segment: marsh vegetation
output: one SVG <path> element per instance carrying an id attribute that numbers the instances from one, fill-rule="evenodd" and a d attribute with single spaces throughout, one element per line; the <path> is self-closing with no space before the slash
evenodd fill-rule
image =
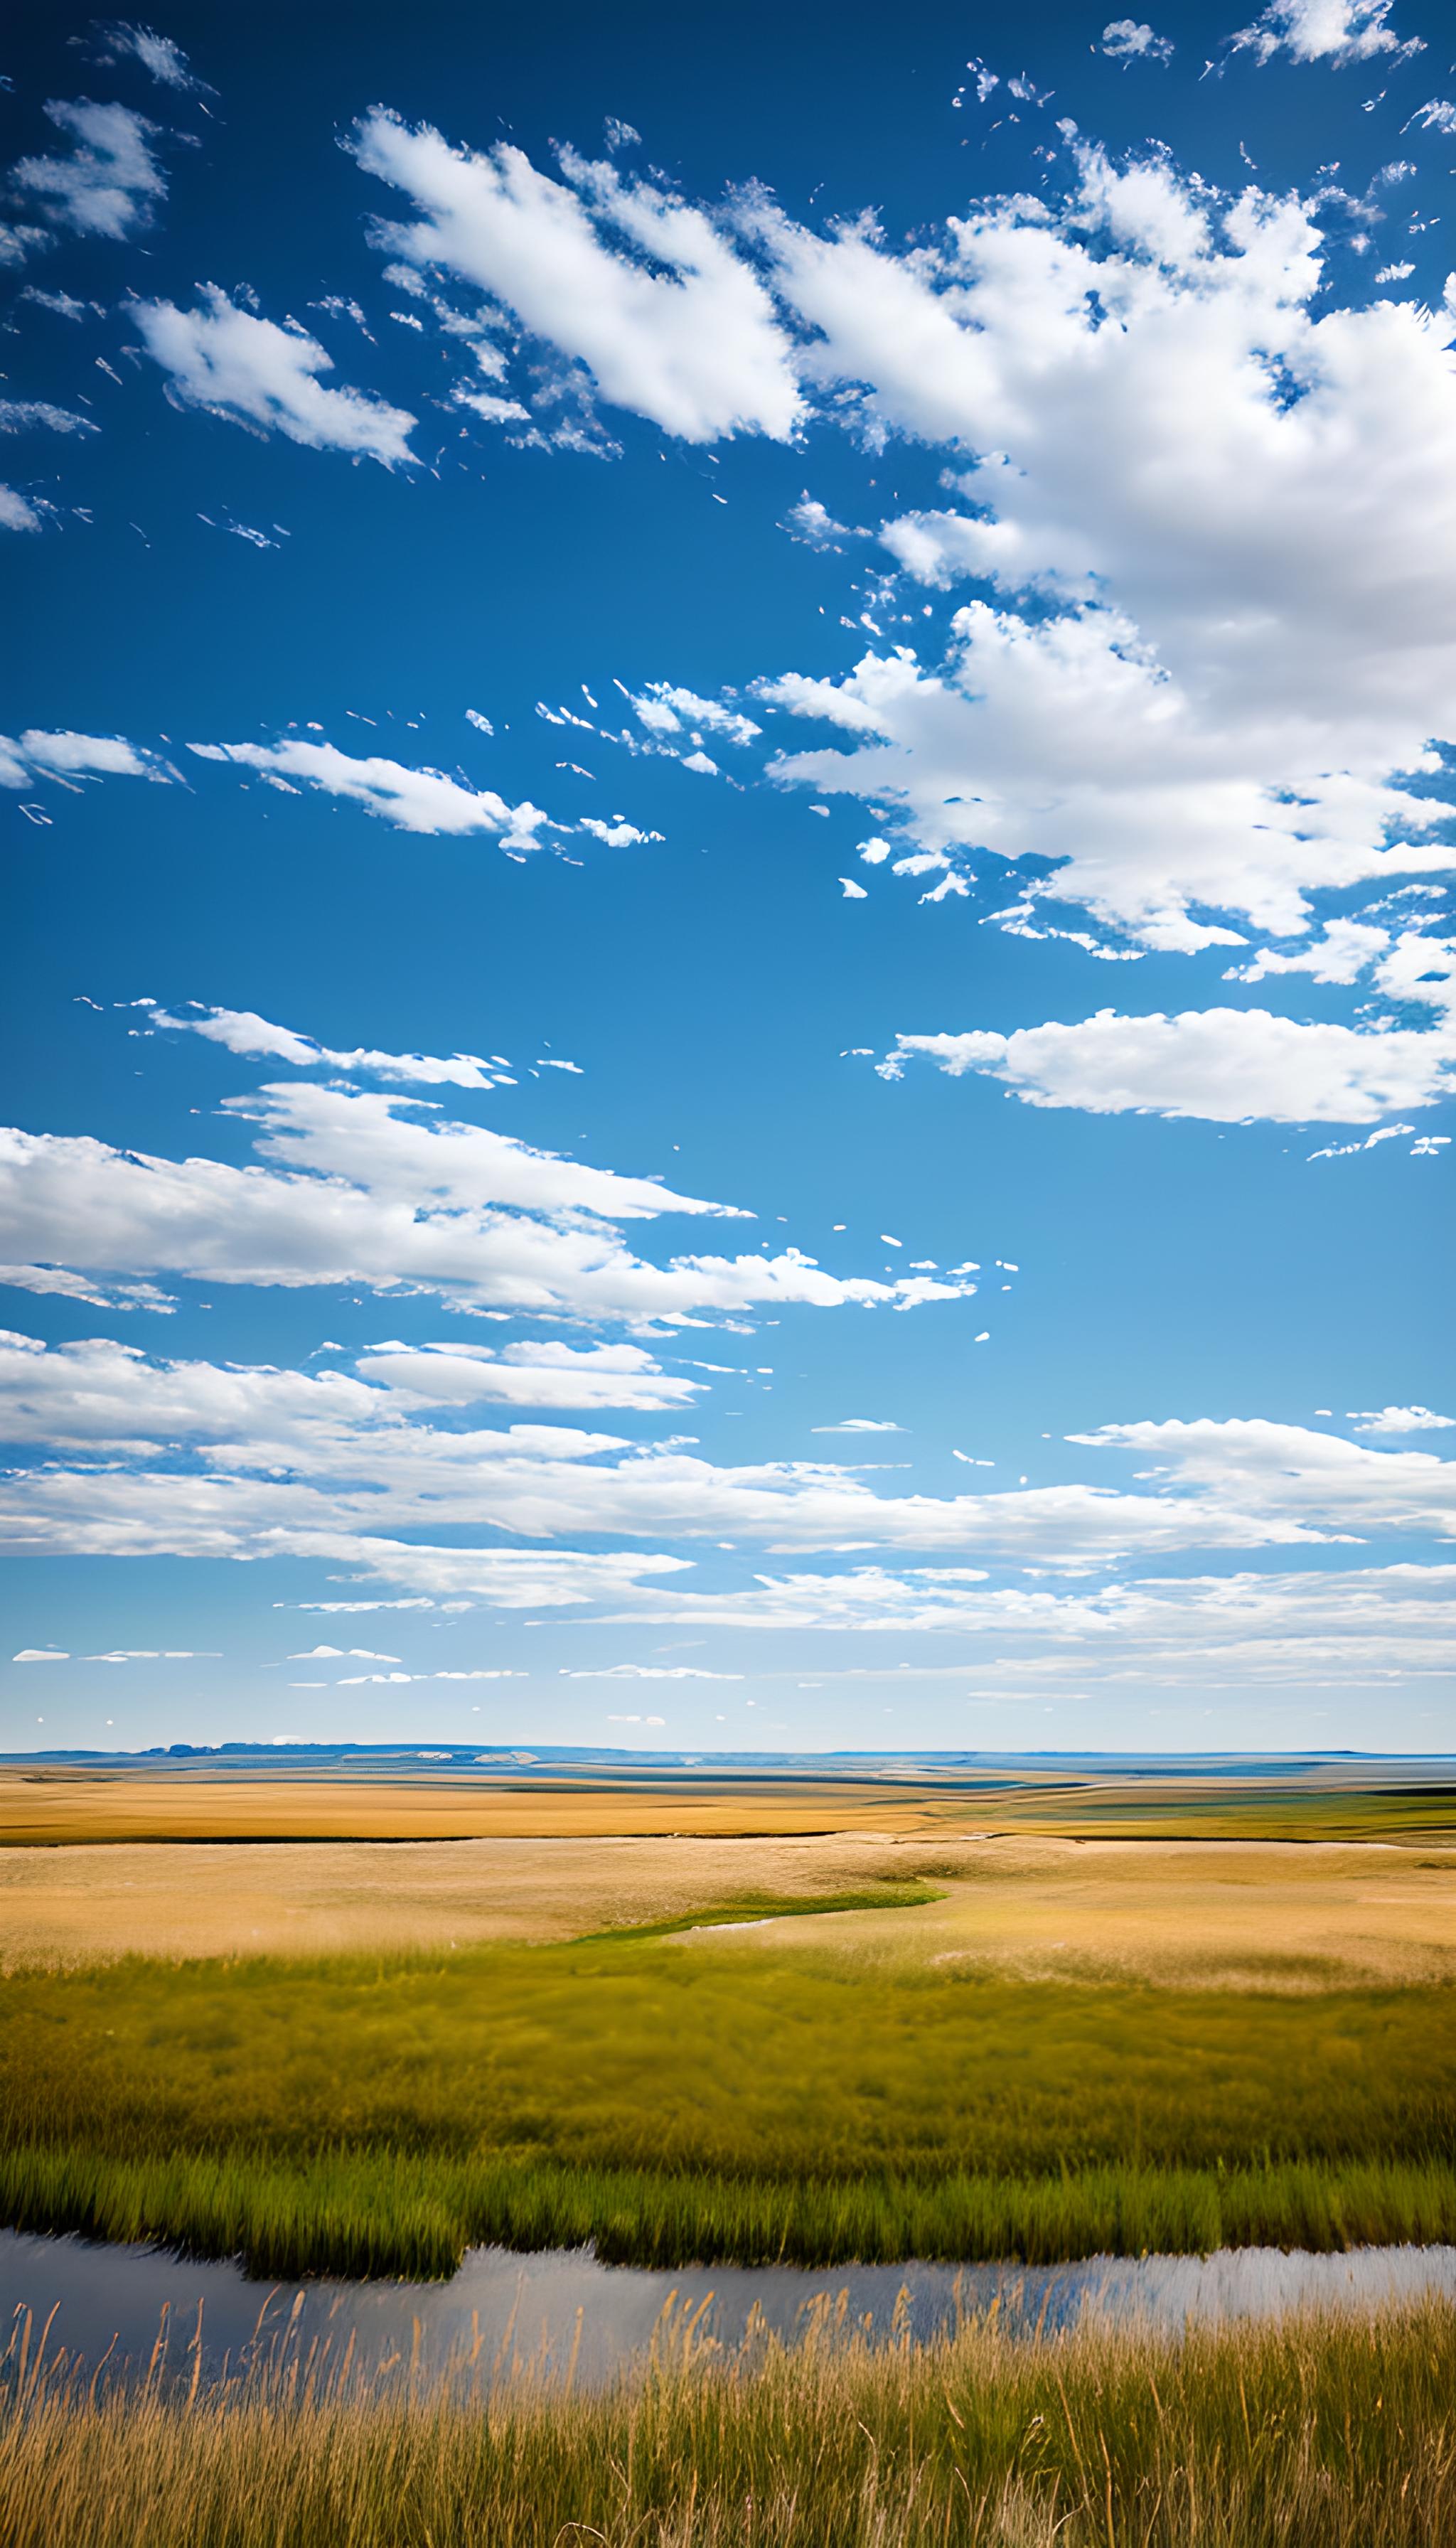
<path id="1" fill-rule="evenodd" d="M 467 2402 L 420 2395 L 407 2358 L 385 2381 L 351 2378 L 346 2365 L 296 2360 L 226 2388 L 112 2395 L 38 2359 L 34 2327 L 13 2342 L 0 2385 L 0 2530 L 9 2548 L 555 2548 L 590 2540 L 608 2548 L 1427 2548 L 1456 2534 L 1456 2310 L 1434 2303 L 1371 2318 L 1296 2319 L 1165 2337 L 1086 2331 L 1029 2345 L 981 2323 L 920 2346 L 835 2340 L 832 2325 L 791 2350 L 763 2334 L 726 2359 L 682 2327 L 645 2378 L 596 2395 L 528 2380 Z"/>
<path id="2" fill-rule="evenodd" d="M 0 2215 L 12 2226 L 182 2242 L 205 2254 L 242 2253 L 262 2272 L 447 2274 L 468 2244 L 570 2245 L 589 2239 L 615 2261 L 1013 2257 L 1033 2260 L 1260 2242 L 1314 2246 L 1456 2236 L 1456 1994 L 1450 1986 L 1239 1990 L 1017 1978 L 973 1964 L 776 1950 L 771 1927 L 751 1936 L 610 1936 L 566 1947 L 482 1949 L 435 1956 L 157 1963 L 13 1975 L 0 1986 Z"/>

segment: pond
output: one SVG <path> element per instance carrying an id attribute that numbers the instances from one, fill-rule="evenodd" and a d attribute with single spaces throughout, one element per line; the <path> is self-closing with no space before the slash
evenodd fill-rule
<path id="1" fill-rule="evenodd" d="M 237 2264 L 192 2261 L 153 2249 L 0 2231 L 0 2349 L 27 2311 L 37 2333 L 53 2312 L 46 2353 L 116 2381 L 219 2379 L 253 2364 L 349 2364 L 359 2376 L 487 2385 L 532 2372 L 593 2386 L 648 2361 L 654 2344 L 685 2332 L 736 2349 L 753 2320 L 789 2340 L 828 2311 L 839 2325 L 865 2327 L 873 2340 L 923 2339 L 994 2310 L 1000 2326 L 1015 2336 L 1130 2321 L 1177 2330 L 1187 2322 L 1272 2316 L 1297 2307 L 1369 2307 L 1426 2296 L 1456 2297 L 1456 2246 L 1368 2247 L 1339 2254 L 1237 2248 L 1203 2256 L 1100 2257 L 1059 2266 L 956 2265 L 641 2269 L 601 2265 L 588 2249 L 520 2254 L 498 2248 L 473 2249 L 449 2283 L 313 2281 L 266 2286 L 246 2278 Z"/>

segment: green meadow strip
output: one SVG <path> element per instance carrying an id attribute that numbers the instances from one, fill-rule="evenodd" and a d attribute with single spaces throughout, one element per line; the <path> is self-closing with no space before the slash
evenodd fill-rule
<path id="1" fill-rule="evenodd" d="M 15 2227 L 160 2241 L 215 2256 L 241 2254 L 258 2273 L 447 2275 L 470 2244 L 581 2246 L 619 2262 L 1070 2259 L 1097 2252 L 1205 2251 L 1226 2243 L 1313 2247 L 1456 2238 L 1456 1999 L 1449 1987 L 1210 1989 L 1033 1981 L 874 1954 L 822 1953 L 810 1923 L 795 1945 L 614 1935 L 556 1948 L 496 1948 L 439 1956 L 120 1964 L 0 1980 L 0 2219 Z"/>
<path id="2" fill-rule="evenodd" d="M 0 2152 L 0 2217 L 11 2228 L 169 2245 L 205 2257 L 240 2256 L 250 2272 L 267 2277 L 318 2274 L 433 2279 L 453 2274 L 468 2246 L 495 2243 L 524 2250 L 592 2245 L 604 2261 L 638 2265 L 892 2262 L 908 2259 L 1051 2263 L 1102 2253 L 1204 2252 L 1228 2244 L 1336 2250 L 1360 2244 L 1456 2241 L 1456 2172 L 1444 2165 L 1280 2163 L 1222 2171 L 1111 2166 L 1050 2178 L 998 2178 L 957 2172 L 941 2179 L 763 2180 L 563 2165 L 509 2152 L 465 2160 L 404 2152 L 341 2148 L 292 2163 L 246 2149 L 127 2158 L 63 2144 L 34 2144 Z"/>

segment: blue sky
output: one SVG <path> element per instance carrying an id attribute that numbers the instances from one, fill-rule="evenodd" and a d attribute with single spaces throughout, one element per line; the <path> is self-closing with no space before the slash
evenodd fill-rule
<path id="1" fill-rule="evenodd" d="M 32 13 L 12 26 L 1 93 L 0 542 L 8 575 L 0 807 L 10 877 L 3 1132 L 5 1721 L 15 1747 L 287 1738 L 746 1748 L 1445 1749 L 1451 1733 L 1450 1092 L 1456 1072 L 1456 956 L 1448 900 L 1456 773 L 1456 286 L 1447 287 L 1456 78 L 1437 12 L 1398 0 L 1278 0 L 1268 11 L 1025 12 L 1010 52 L 989 10 L 745 9 L 702 31 L 654 6 L 464 28 L 458 12 L 171 10 L 159 27 Z"/>

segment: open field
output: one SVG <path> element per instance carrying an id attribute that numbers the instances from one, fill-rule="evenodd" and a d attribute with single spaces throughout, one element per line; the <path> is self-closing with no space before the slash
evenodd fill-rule
<path id="1" fill-rule="evenodd" d="M 381 2393 L 323 2377 L 275 2376 L 221 2396 L 101 2400 L 12 2354 L 0 2386 L 0 2530 L 9 2548 L 1432 2548 L 1456 2535 L 1456 2312 L 1434 2305 L 1401 2314 L 1233 2327 L 1173 2340 L 1086 2332 L 1051 2343 L 1014 2343 L 976 2326 L 920 2348 L 821 2341 L 789 2351 L 769 2339 L 724 2362 L 688 2342 L 665 2345 L 654 2377 L 598 2397 L 518 2384 L 483 2406 L 411 2398 L 407 2369 Z"/>
<path id="2" fill-rule="evenodd" d="M 1098 1841 L 1029 1836 L 926 1841 L 853 1833 L 771 1840 L 494 1838 L 454 1842 L 142 1844 L 0 1851 L 0 1960 L 9 1965 L 70 1964 L 131 1954 L 168 1957 L 436 1952 L 506 1941 L 563 1942 L 595 1930 L 684 1917 L 695 1907 L 760 1891 L 811 1901 L 859 1887 L 928 1877 L 941 1898 L 919 1910 L 807 1926 L 784 1923 L 739 1932 L 738 1951 L 755 1956 L 805 1940 L 857 1957 L 986 1963 L 1029 1975 L 1103 1970 L 1154 1979 L 1311 1988 L 1322 1981 L 1430 1981 L 1456 1973 L 1456 1847 Z"/>
<path id="3" fill-rule="evenodd" d="M 673 1935 L 589 1938 L 569 1946 L 485 1946 L 426 1956 L 128 1963 L 14 1974 L 0 1986 L 0 2216 L 19 2226 L 184 2239 L 210 2253 L 246 2252 L 261 2270 L 449 2272 L 467 2243 L 569 2244 L 590 2235 L 616 2258 L 1069 2255 L 1264 2241 L 1333 2247 L 1360 2239 L 1456 2236 L 1456 1987 L 1447 1981 L 1353 1987 L 1323 1966 L 1233 1990 L 1121 1976 L 1037 1978 L 962 1955 L 846 1952 L 857 1931 L 909 1930 L 944 1909 L 935 1904 Z"/>
<path id="4" fill-rule="evenodd" d="M 1003 1832 L 1107 1838 L 1456 1841 L 1456 1776 L 1450 1763 L 1274 1764 L 1256 1776 L 1211 1768 L 1174 1772 L 952 1765 L 760 1766 L 750 1770 L 566 1759 L 525 1769 L 504 1756 L 354 1753 L 304 1767 L 295 1757 L 265 1751 L 0 1763 L 0 1848 L 169 1842 L 692 1837 L 727 1839 L 860 1834 L 940 1840 Z"/>
<path id="5" fill-rule="evenodd" d="M 1303 1839 L 1114 1837 L 1103 1783 L 1057 1790 L 1080 1831 L 894 1829 L 894 1812 L 969 1814 L 963 1795 L 818 1780 L 816 1809 L 845 1827 L 745 1837 L 621 1828 L 682 1801 L 626 1779 L 464 1796 L 469 1812 L 532 1817 L 553 1829 L 453 1839 L 59 1843 L 0 1850 L 0 1906 L 9 1975 L 0 1983 L 0 2217 L 18 2226 L 179 2241 L 267 2270 L 448 2274 L 467 2244 L 568 2245 L 589 2239 L 617 2260 L 1024 2256 L 1456 2236 L 1456 1845 L 1400 1823 L 1446 1810 L 1430 1787 L 1355 1793 L 1317 1779 L 1287 1802 L 1306 1818 Z M 224 1779 L 191 1762 L 158 1783 L 180 1812 L 293 1809 L 297 1778 Z M 306 1792 L 399 1817 L 395 1774 L 370 1781 L 318 1779 Z M 1266 1811 L 1228 1782 L 1203 1800 L 1212 1819 Z M 1350 1843 L 1328 1827 L 1385 1815 L 1397 1836 Z M 771 1780 L 741 1779 L 734 1813 L 763 1812 Z M 46 1780 L 86 1819 L 88 1784 L 65 1774 Z M 420 1810 L 460 1810 L 464 1788 L 439 1780 Z M 1115 1810 L 1171 1811 L 1144 1787 Z M 116 1790 L 146 1804 L 150 1783 L 126 1774 Z M 1177 1813 L 1203 1809 L 1185 1781 Z"/>

